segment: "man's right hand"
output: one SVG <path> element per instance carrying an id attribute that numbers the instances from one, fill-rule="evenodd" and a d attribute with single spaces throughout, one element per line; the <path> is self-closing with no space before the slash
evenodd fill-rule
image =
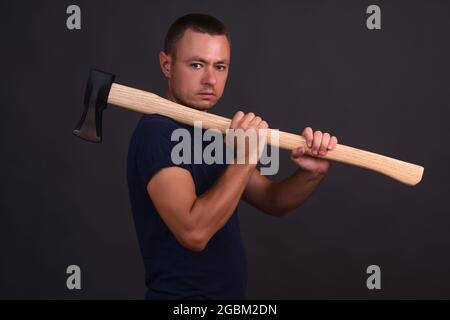
<path id="1" fill-rule="evenodd" d="M 265 130 L 262 131 L 260 136 L 260 129 L 266 129 L 269 127 L 267 122 L 262 119 L 261 117 L 257 116 L 252 112 L 245 114 L 241 111 L 237 111 L 233 117 L 227 134 L 226 143 L 230 144 L 232 140 L 230 139 L 234 139 L 234 157 L 235 163 L 241 164 L 244 163 L 255 167 L 262 154 L 266 140 Z"/>

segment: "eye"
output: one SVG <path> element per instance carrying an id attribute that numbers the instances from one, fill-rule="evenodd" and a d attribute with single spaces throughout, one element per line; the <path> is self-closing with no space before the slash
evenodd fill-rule
<path id="1" fill-rule="evenodd" d="M 226 70 L 226 66 L 224 65 L 218 65 L 216 66 L 217 70 L 221 71 L 225 71 Z"/>
<path id="2" fill-rule="evenodd" d="M 191 63 L 190 66 L 195 69 L 200 69 L 202 65 L 199 63 Z"/>

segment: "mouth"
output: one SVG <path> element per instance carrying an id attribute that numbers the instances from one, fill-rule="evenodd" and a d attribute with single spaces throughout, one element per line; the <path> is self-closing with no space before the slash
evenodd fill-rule
<path id="1" fill-rule="evenodd" d="M 214 93 L 210 92 L 201 92 L 197 94 L 203 99 L 211 99 L 214 95 Z"/>

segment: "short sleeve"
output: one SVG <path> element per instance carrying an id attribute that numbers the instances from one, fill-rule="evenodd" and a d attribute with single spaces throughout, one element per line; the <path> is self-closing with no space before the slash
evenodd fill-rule
<path id="1" fill-rule="evenodd" d="M 154 120 L 144 121 L 138 133 L 137 137 L 138 148 L 136 156 L 136 161 L 137 169 L 141 184 L 145 188 L 152 177 L 161 169 L 168 167 L 176 166 L 186 169 L 192 174 L 192 165 L 184 163 L 179 164 L 172 161 L 171 156 L 172 148 L 179 142 L 175 141 L 171 141 L 172 131 L 178 128 L 174 122 L 164 119 L 152 119 Z"/>

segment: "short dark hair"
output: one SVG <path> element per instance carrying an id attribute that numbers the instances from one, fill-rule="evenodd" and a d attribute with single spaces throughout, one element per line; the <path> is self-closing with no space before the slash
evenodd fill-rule
<path id="1" fill-rule="evenodd" d="M 225 25 L 221 21 L 214 17 L 209 15 L 197 13 L 192 13 L 181 17 L 176 20 L 170 27 L 166 35 L 164 43 L 164 52 L 171 55 L 175 58 L 176 48 L 177 42 L 181 39 L 184 33 L 187 29 L 191 29 L 194 31 L 202 33 L 206 33 L 210 35 L 225 35 L 231 47 L 231 42 L 230 35 Z"/>

